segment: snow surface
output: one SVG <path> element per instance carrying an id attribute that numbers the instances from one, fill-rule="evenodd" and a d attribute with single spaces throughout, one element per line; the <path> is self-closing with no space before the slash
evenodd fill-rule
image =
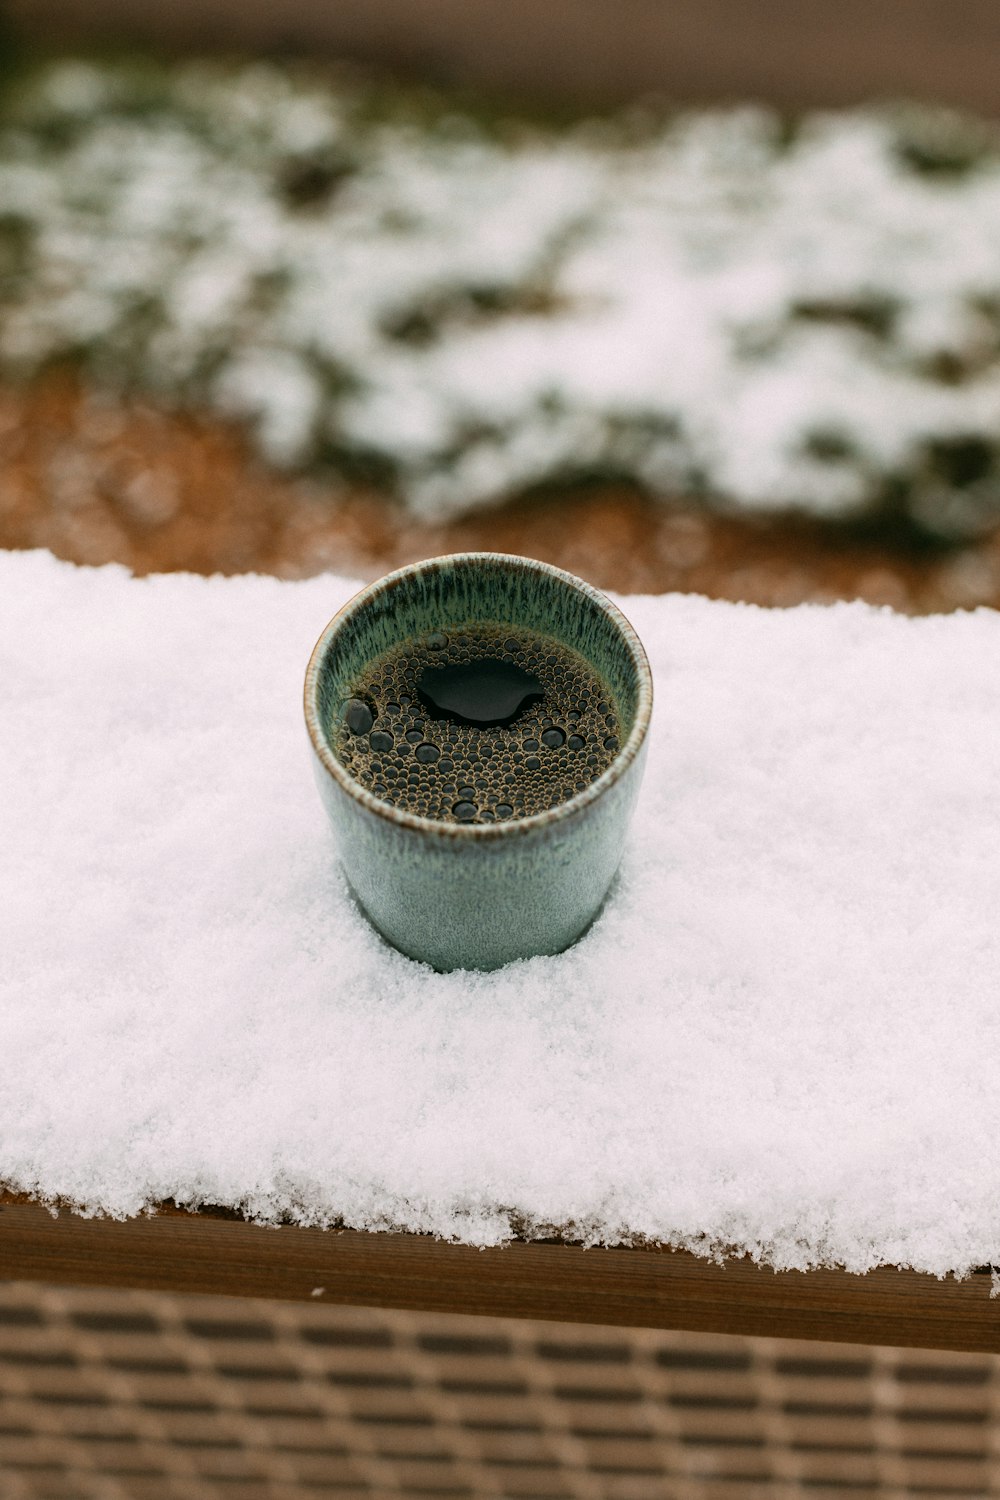
<path id="1" fill-rule="evenodd" d="M 311 775 L 299 698 L 313 640 L 356 585 L 330 576 L 302 582 L 167 575 L 137 581 L 118 568 L 78 569 L 35 552 L 0 557 L 0 1182 L 120 1216 L 162 1200 L 233 1205 L 258 1218 L 421 1230 L 481 1245 L 556 1227 L 590 1243 L 646 1238 L 701 1250 L 744 1249 L 778 1266 L 902 1264 L 941 1273 L 995 1260 L 1000 1252 L 1000 859 L 1000 615 L 990 612 L 911 620 L 856 603 L 773 611 L 678 596 L 623 601 L 648 648 L 658 687 L 648 771 L 619 882 L 601 920 L 573 950 L 487 975 L 439 975 L 396 954 L 375 936 L 346 895 Z"/>
<path id="2" fill-rule="evenodd" d="M 945 536 L 973 535 L 1000 519 L 1000 139 L 995 126 L 917 107 L 807 114 L 792 133 L 773 111 L 753 107 L 590 122 L 562 132 L 497 121 L 491 129 L 444 107 L 424 118 L 353 88 L 307 85 L 276 68 L 135 70 L 66 63 L 39 74 L 0 116 L 0 370 L 33 370 L 56 358 L 83 357 L 95 374 L 196 403 L 250 423 L 265 454 L 279 464 L 333 463 L 378 474 L 426 517 L 464 511 L 541 483 L 597 472 L 625 476 L 655 492 L 762 510 L 800 508 L 832 518 L 885 507 Z"/>

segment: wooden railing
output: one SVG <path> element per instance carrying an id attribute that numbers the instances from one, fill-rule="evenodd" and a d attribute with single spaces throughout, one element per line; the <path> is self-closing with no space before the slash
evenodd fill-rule
<path id="1" fill-rule="evenodd" d="M 612 1325 L 1000 1353 L 1000 1301 L 992 1298 L 993 1279 L 987 1267 L 961 1280 L 884 1267 L 860 1276 L 836 1269 L 774 1272 L 745 1258 L 719 1263 L 670 1249 L 586 1249 L 569 1244 L 516 1242 L 504 1248 L 480 1250 L 419 1235 L 258 1226 L 227 1212 L 187 1212 L 166 1205 L 156 1214 L 123 1221 L 50 1210 L 15 1195 L 0 1195 L 0 1278 L 233 1295 Z"/>
<path id="2" fill-rule="evenodd" d="M 793 107 L 911 96 L 997 113 L 996 59 L 1000 42 L 1000 8 L 991 0 L 744 0 L 502 0 L 283 0 L 172 0 L 170 5 L 150 5 L 147 0 L 11 0 L 8 13 L 27 35 L 46 43 L 82 38 L 136 40 L 182 47 L 343 56 L 407 71 L 434 82 L 452 82 L 548 100 L 613 101 L 651 92 L 678 100 L 759 99 Z"/>

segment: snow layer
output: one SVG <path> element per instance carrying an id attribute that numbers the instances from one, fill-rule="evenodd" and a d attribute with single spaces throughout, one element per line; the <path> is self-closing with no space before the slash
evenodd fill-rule
<path id="1" fill-rule="evenodd" d="M 1000 1248 L 1000 860 L 1000 616 L 990 612 L 912 620 L 857 604 L 769 611 L 678 596 L 623 601 L 649 650 L 658 689 L 648 773 L 620 878 L 602 918 L 574 950 L 486 975 L 439 975 L 396 954 L 375 936 L 345 893 L 309 768 L 299 695 L 313 639 L 355 585 L 332 576 L 294 584 L 259 578 L 130 577 L 118 568 L 80 570 L 39 554 L 0 554 L 0 1181 L 35 1194 L 122 1216 L 164 1199 L 234 1205 L 259 1218 L 420 1230 L 483 1245 L 554 1226 L 590 1243 L 646 1238 L 701 1250 L 744 1249 L 779 1266 L 905 1264 L 941 1273 L 997 1259 Z"/>
<path id="2" fill-rule="evenodd" d="M 793 133 L 769 110 L 748 108 L 586 124 L 567 131 L 483 126 L 440 108 L 423 116 L 351 89 L 305 85 L 271 67 L 127 71 L 66 63 L 38 76 L 0 118 L 0 369 L 29 371 L 54 358 L 80 355 L 98 375 L 183 398 L 250 422 L 267 456 L 281 464 L 329 463 L 382 476 L 425 516 L 465 510 L 537 484 L 596 472 L 623 475 L 654 490 L 764 510 L 802 508 L 829 517 L 882 508 L 944 535 L 973 534 L 1000 518 L 1000 147 L 995 127 L 915 108 L 806 115 Z"/>

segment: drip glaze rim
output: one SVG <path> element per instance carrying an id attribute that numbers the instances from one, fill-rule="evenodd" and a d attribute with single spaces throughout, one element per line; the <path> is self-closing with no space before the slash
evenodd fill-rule
<path id="1" fill-rule="evenodd" d="M 356 592 L 328 622 L 311 653 L 304 681 L 304 710 L 308 733 L 316 756 L 340 788 L 358 804 L 393 825 L 448 840 L 493 840 L 521 836 L 576 816 L 617 782 L 638 755 L 650 724 L 653 696 L 652 676 L 645 649 L 627 617 L 608 597 L 581 578 L 548 563 L 517 555 L 488 552 L 462 552 L 431 558 L 395 570 Z M 346 622 L 373 600 L 412 577 L 485 564 L 498 565 L 560 582 L 587 597 L 611 622 L 622 637 L 636 673 L 636 710 L 631 730 L 605 771 L 584 789 L 559 804 L 530 815 L 489 824 L 451 823 L 402 810 L 365 789 L 335 757 L 319 718 L 319 686 L 326 660 Z"/>

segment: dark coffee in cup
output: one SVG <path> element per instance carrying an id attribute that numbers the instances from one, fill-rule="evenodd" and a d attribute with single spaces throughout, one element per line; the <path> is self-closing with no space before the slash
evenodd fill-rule
<path id="1" fill-rule="evenodd" d="M 498 622 L 474 621 L 410 638 L 378 656 L 353 679 L 349 697 L 340 703 L 331 739 L 342 766 L 369 792 L 403 811 L 448 823 L 488 823 L 532 816 L 570 800 L 604 773 L 620 747 L 621 717 L 613 692 L 581 654 L 544 633 Z"/>

